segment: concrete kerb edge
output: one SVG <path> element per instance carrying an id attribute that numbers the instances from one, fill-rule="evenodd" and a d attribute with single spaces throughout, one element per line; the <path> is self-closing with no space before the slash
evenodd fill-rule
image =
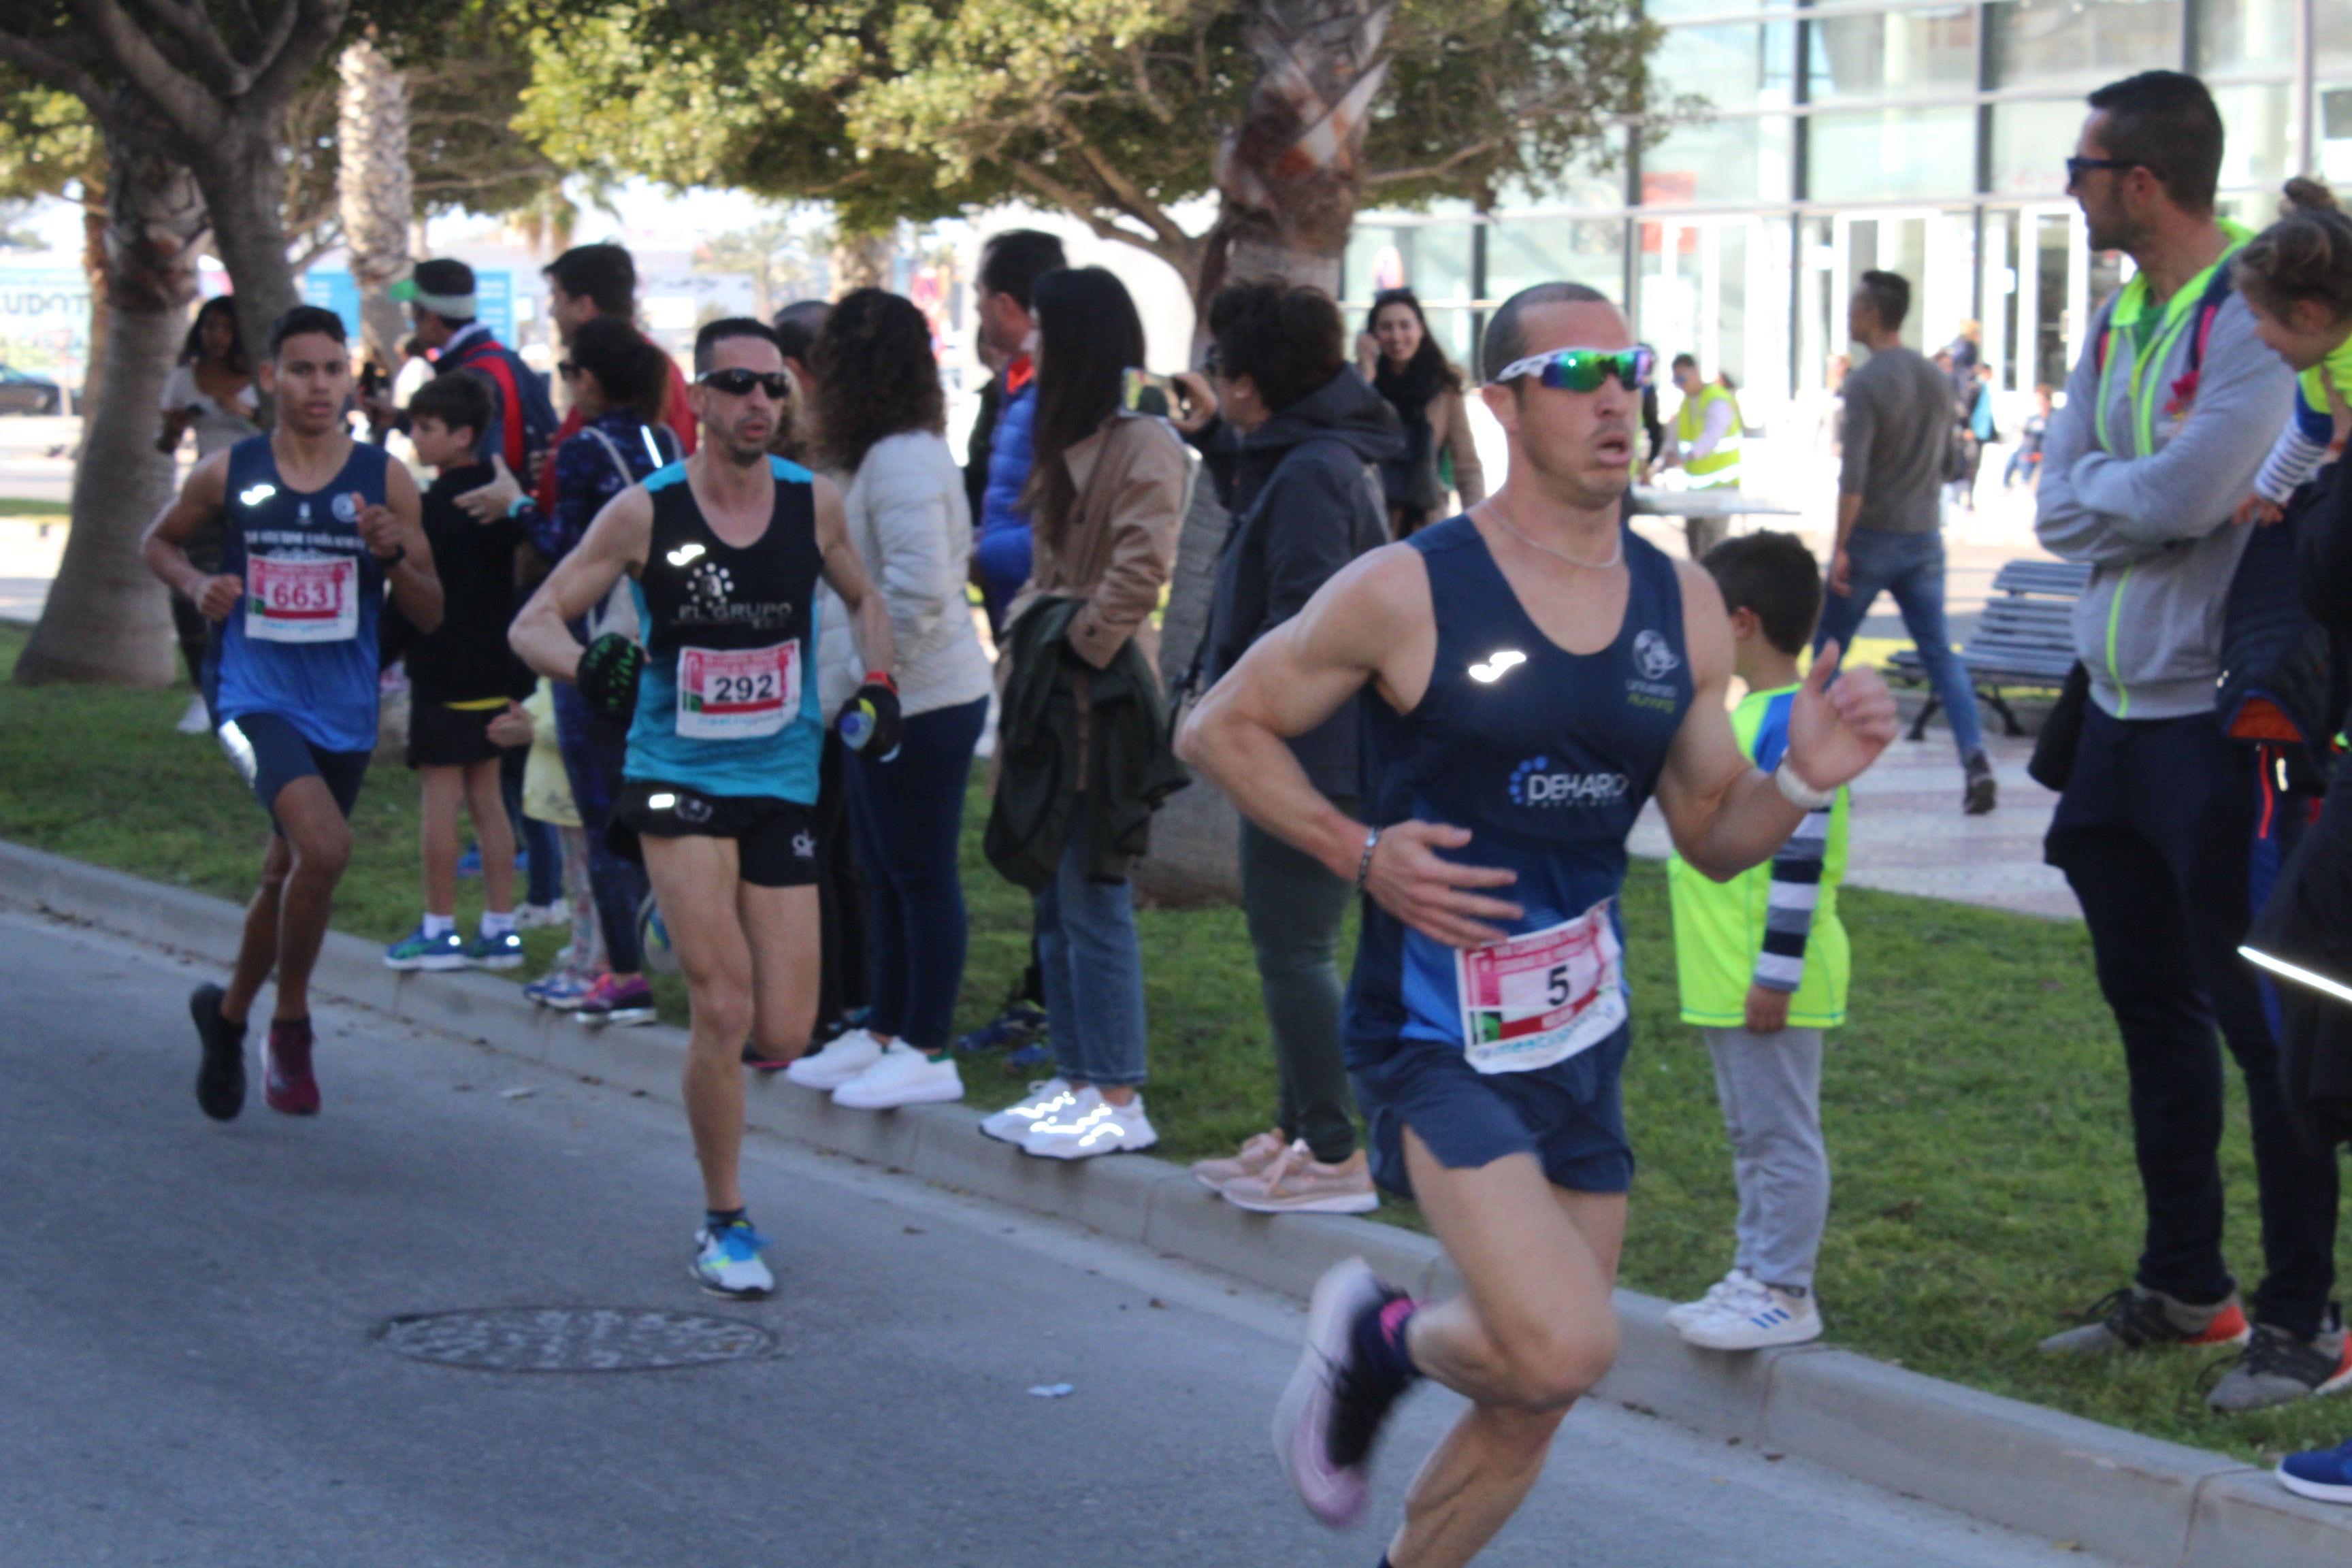
<path id="1" fill-rule="evenodd" d="M 1935 1379 L 1824 1345 L 1740 1357 L 1693 1350 L 1664 1325 L 1664 1300 L 1622 1289 L 1620 1360 L 1594 1394 L 1726 1438 L 1736 1436 L 1974 1516 L 2152 1568 L 2298 1568 L 2318 1560 L 2352 1561 L 2352 1512 L 2292 1497 L 2263 1473 L 2229 1459 Z M 977 1113 L 948 1104 L 877 1115 L 845 1111 L 779 1078 L 751 1084 L 749 1112 L 754 1129 L 1097 1229 L 1297 1297 L 1330 1262 L 1355 1254 L 1420 1295 L 1444 1294 L 1460 1283 L 1432 1237 L 1345 1215 L 1254 1215 L 1216 1200 L 1180 1167 L 1146 1157 L 1067 1164 L 1030 1159 L 977 1135 Z M 685 1035 L 669 1027 L 592 1030 L 532 1005 L 512 984 L 479 974 L 398 975 L 383 969 L 375 946 L 341 933 L 329 937 L 315 982 L 320 992 L 601 1082 L 675 1101 Z M 0 841 L 0 899 L 217 962 L 233 954 L 244 911 L 223 900 Z"/>

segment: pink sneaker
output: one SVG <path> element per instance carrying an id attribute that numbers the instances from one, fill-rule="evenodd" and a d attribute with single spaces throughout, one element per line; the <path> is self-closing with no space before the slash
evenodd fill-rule
<path id="1" fill-rule="evenodd" d="M 1278 1130 L 1257 1133 L 1244 1142 L 1235 1157 L 1198 1161 L 1189 1167 L 1194 1178 L 1212 1190 L 1219 1190 L 1227 1183 L 1240 1178 L 1259 1176 L 1283 1154 L 1287 1144 Z"/>
<path id="2" fill-rule="evenodd" d="M 309 1019 L 271 1023 L 264 1055 L 266 1103 L 273 1110 L 287 1115 L 316 1115 L 322 1100 L 312 1069 L 313 1034 Z"/>
<path id="3" fill-rule="evenodd" d="M 653 1023 L 656 1017 L 654 995 L 649 982 L 640 975 L 624 980 L 609 973 L 601 976 L 575 1009 L 580 1021 L 592 1026 L 640 1025 Z"/>
<path id="4" fill-rule="evenodd" d="M 1287 1148 L 1259 1174 L 1236 1177 L 1218 1189 L 1228 1202 L 1253 1212 L 1360 1214 L 1378 1209 L 1380 1203 L 1365 1156 L 1360 1150 L 1341 1163 L 1328 1164 L 1316 1161 L 1303 1140 Z"/>
<path id="5" fill-rule="evenodd" d="M 1380 1280 L 1361 1258 L 1351 1258 L 1327 1270 L 1312 1294 L 1305 1350 L 1275 1414 L 1272 1435 L 1279 1461 L 1303 1501 L 1318 1522 L 1340 1530 L 1360 1521 L 1370 1501 L 1369 1461 L 1372 1446 L 1401 1389 L 1378 1389 L 1354 1363 L 1353 1334 L 1359 1319 L 1404 1301 L 1403 1295 Z"/>

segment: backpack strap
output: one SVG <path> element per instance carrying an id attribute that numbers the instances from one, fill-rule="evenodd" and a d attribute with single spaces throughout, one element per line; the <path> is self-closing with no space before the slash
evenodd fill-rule
<path id="1" fill-rule="evenodd" d="M 2190 346 L 2189 369 L 2192 374 L 2200 369 L 2206 348 L 2219 313 L 2233 291 L 2232 268 L 2227 256 L 2216 267 L 2197 307 L 2199 313 Z"/>

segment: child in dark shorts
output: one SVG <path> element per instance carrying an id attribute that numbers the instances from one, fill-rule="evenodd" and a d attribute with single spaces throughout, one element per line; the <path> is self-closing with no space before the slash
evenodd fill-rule
<path id="1" fill-rule="evenodd" d="M 518 700 L 531 684 L 505 640 L 516 606 L 516 558 L 525 530 L 511 514 L 478 521 L 456 499 L 491 482 L 493 469 L 473 459 L 477 440 L 493 415 L 488 385 L 468 371 L 441 374 L 417 391 L 407 407 L 417 460 L 439 472 L 423 498 L 424 526 L 442 576 L 446 609 L 442 626 L 430 635 L 408 634 L 405 653 L 411 694 L 407 761 L 421 778 L 424 914 L 418 929 L 387 950 L 384 963 L 396 970 L 509 969 L 524 960 L 514 909 L 515 838 L 501 791 L 501 749 L 529 743 L 532 728 Z M 460 801 L 471 815 L 481 853 L 486 910 L 477 939 L 467 944 L 457 932 L 455 915 Z"/>

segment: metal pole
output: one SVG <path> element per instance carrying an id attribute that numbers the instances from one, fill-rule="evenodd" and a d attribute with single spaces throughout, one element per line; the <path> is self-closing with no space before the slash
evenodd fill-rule
<path id="1" fill-rule="evenodd" d="M 2318 167 L 2315 80 L 2315 0 L 2301 0 L 2297 7 L 2294 56 L 2299 69 L 2296 82 L 2297 168 L 2302 174 L 2316 174 Z"/>

